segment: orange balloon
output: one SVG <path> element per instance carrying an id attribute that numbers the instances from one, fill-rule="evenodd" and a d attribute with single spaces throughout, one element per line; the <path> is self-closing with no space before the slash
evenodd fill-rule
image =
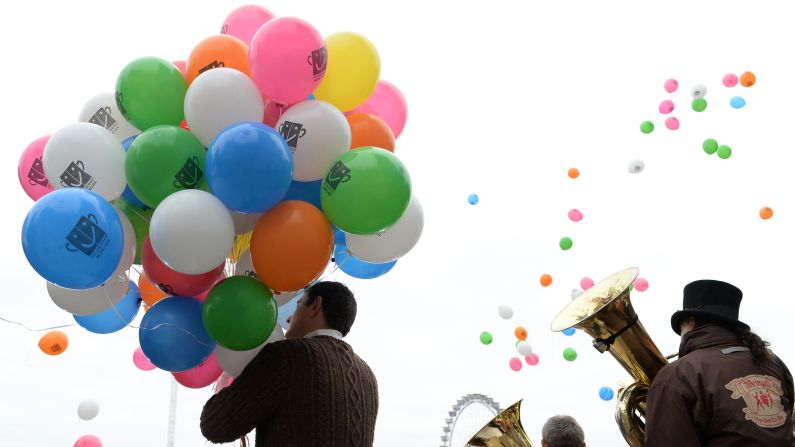
<path id="1" fill-rule="evenodd" d="M 147 310 L 157 302 L 167 297 L 169 295 L 159 289 L 156 285 L 152 283 L 144 273 L 139 276 L 138 285 L 139 291 L 144 304 L 144 309 Z"/>
<path id="2" fill-rule="evenodd" d="M 760 209 L 759 214 L 761 218 L 766 220 L 771 218 L 773 216 L 773 212 L 772 208 L 768 207 L 764 207 Z"/>
<path id="3" fill-rule="evenodd" d="M 527 330 L 520 326 L 516 328 L 514 333 L 515 333 L 516 338 L 523 341 L 527 339 Z"/>
<path id="4" fill-rule="evenodd" d="M 248 53 L 248 46 L 239 39 L 230 35 L 216 35 L 205 39 L 198 44 L 192 51 L 187 62 L 187 83 L 189 85 L 202 73 L 210 69 L 222 67 L 235 69 L 249 76 L 250 76 Z"/>
<path id="5" fill-rule="evenodd" d="M 571 168 L 568 170 L 568 174 L 569 178 L 574 179 L 578 178 L 580 174 L 579 170 L 576 168 Z"/>
<path id="6" fill-rule="evenodd" d="M 382 119 L 374 115 L 363 113 L 355 113 L 346 117 L 351 129 L 351 149 L 362 147 L 371 146 L 382 148 L 394 153 L 395 143 L 395 137 L 389 125 Z"/>
<path id="7" fill-rule="evenodd" d="M 332 227 L 324 214 L 314 206 L 304 201 L 285 201 L 272 208 L 261 217 L 253 231 L 250 248 L 254 268 L 263 283 L 276 292 L 282 292 L 298 290 L 308 285 L 323 273 L 330 260 L 333 251 L 334 241 Z"/>
<path id="8" fill-rule="evenodd" d="M 45 354 L 53 356 L 62 354 L 66 349 L 68 345 L 68 338 L 65 333 L 55 330 L 57 331 L 51 331 L 42 336 L 38 344 L 39 347 Z"/>
<path id="9" fill-rule="evenodd" d="M 548 274 L 543 274 L 540 278 L 540 282 L 543 287 L 546 287 L 552 284 L 552 277 Z"/>
<path id="10" fill-rule="evenodd" d="M 749 71 L 747 71 L 742 74 L 740 78 L 740 82 L 742 86 L 746 87 L 750 87 L 754 85 L 756 81 L 756 79 L 755 74 Z"/>

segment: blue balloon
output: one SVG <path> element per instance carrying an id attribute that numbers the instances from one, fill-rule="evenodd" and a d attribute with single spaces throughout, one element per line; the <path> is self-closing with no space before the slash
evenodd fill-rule
<path id="1" fill-rule="evenodd" d="M 140 307 L 141 299 L 140 293 L 138 287 L 133 281 L 129 281 L 129 288 L 127 294 L 118 302 L 113 306 L 96 314 L 88 315 L 74 315 L 74 318 L 77 323 L 88 331 L 99 334 L 106 334 L 116 332 L 122 329 L 131 323 L 138 313 Z"/>
<path id="2" fill-rule="evenodd" d="M 739 109 L 745 106 L 746 104 L 745 99 L 739 96 L 736 96 L 731 98 L 730 103 L 731 107 L 736 108 L 734 109 Z"/>
<path id="3" fill-rule="evenodd" d="M 472 205 L 476 205 L 479 201 L 479 198 L 477 194 L 470 194 L 468 197 L 468 203 Z"/>
<path id="4" fill-rule="evenodd" d="M 345 246 L 346 244 L 345 234 L 343 231 L 336 227 L 332 226 L 333 229 L 334 239 L 335 246 L 340 245 Z"/>
<path id="5" fill-rule="evenodd" d="M 398 261 L 396 260 L 387 263 L 379 264 L 371 263 L 363 261 L 348 253 L 344 238 L 344 234 L 340 229 L 335 229 L 335 238 L 334 259 L 335 263 L 341 271 L 352 277 L 360 279 L 373 279 L 382 276 L 390 271 Z M 342 243 L 338 241 L 341 233 Z"/>
<path id="6" fill-rule="evenodd" d="M 36 202 L 26 216 L 22 230 L 22 243 L 24 252 L 30 264 L 44 279 L 62 287 L 72 289 L 86 289 L 99 286 L 113 274 L 121 258 L 124 242 L 122 224 L 114 208 L 98 194 L 82 188 L 63 188 L 49 193 Z"/>
<path id="7" fill-rule="evenodd" d="M 196 367 L 210 356 L 215 346 L 214 341 L 210 338 L 203 325 L 202 314 L 202 304 L 198 299 L 187 297 L 168 297 L 159 301 L 149 309 L 142 319 L 139 331 L 139 343 L 146 357 L 159 368 L 171 372 L 180 372 Z"/>
<path id="8" fill-rule="evenodd" d="M 614 393 L 612 389 L 609 387 L 601 387 L 599 391 L 599 395 L 602 400 L 606 401 L 610 401 L 614 397 Z"/>
<path id="9" fill-rule="evenodd" d="M 136 197 L 128 185 L 127 184 L 123 192 L 122 197 L 130 203 L 130 204 L 145 210 L 149 207 Z M 135 140 L 136 136 L 131 136 L 123 141 L 122 145 L 126 153 L 127 152 L 132 142 Z"/>
<path id="10" fill-rule="evenodd" d="M 316 99 L 314 95 L 315 94 L 310 94 L 307 99 L 308 100 L 312 100 Z"/>
<path id="11" fill-rule="evenodd" d="M 285 331 L 289 328 L 289 324 L 287 321 L 288 318 L 292 316 L 296 309 L 298 300 L 303 296 L 303 291 L 295 295 L 290 301 L 289 301 L 283 305 L 278 308 L 278 314 L 277 319 L 278 323 Z"/>
<path id="12" fill-rule="evenodd" d="M 322 185 L 322 180 L 316 180 L 318 181 L 306 182 L 293 181 L 283 200 L 283 201 L 292 200 L 298 200 L 307 202 L 322 210 L 320 199 L 320 193 Z"/>
<path id="13" fill-rule="evenodd" d="M 231 126 L 220 132 L 211 144 L 205 161 L 207 180 L 212 191 L 229 209 L 243 213 L 262 213 L 281 202 L 291 185 L 293 173 L 293 159 L 291 150 L 284 138 L 272 128 L 261 123 L 247 122 Z"/>
<path id="14" fill-rule="evenodd" d="M 567 336 L 571 336 L 575 334 L 576 330 L 573 328 L 570 328 L 563 330 L 562 333 Z"/>

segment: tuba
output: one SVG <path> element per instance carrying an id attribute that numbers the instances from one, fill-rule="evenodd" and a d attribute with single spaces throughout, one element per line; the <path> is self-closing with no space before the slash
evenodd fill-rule
<path id="1" fill-rule="evenodd" d="M 628 387 L 619 389 L 617 395 L 616 421 L 626 442 L 632 447 L 644 447 L 646 396 L 652 381 L 656 375 L 668 362 L 648 335 L 633 308 L 630 299 L 630 287 L 640 271 L 636 268 L 629 268 L 613 275 L 595 285 L 573 300 L 558 314 L 551 324 L 551 331 L 560 331 L 570 328 L 579 328 L 593 338 L 593 345 L 600 353 L 609 352 L 636 381 Z"/>
<path id="2" fill-rule="evenodd" d="M 528 437 L 522 426 L 520 418 L 520 412 L 521 400 L 520 400 L 496 416 L 470 439 L 464 447 L 533 447 L 532 443 Z"/>

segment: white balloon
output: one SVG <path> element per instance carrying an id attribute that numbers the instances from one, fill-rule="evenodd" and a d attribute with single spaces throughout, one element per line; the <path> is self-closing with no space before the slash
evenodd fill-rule
<path id="1" fill-rule="evenodd" d="M 701 98 L 705 96 L 707 92 L 707 90 L 706 86 L 702 85 L 697 85 L 692 88 L 691 92 L 691 96 L 694 98 Z"/>
<path id="2" fill-rule="evenodd" d="M 583 290 L 577 289 L 573 289 L 571 292 L 570 297 L 573 301 L 575 299 L 584 293 Z"/>
<path id="3" fill-rule="evenodd" d="M 517 344 L 517 350 L 519 354 L 523 356 L 527 356 L 533 353 L 531 346 L 525 341 L 522 341 Z"/>
<path id="4" fill-rule="evenodd" d="M 127 272 L 116 273 L 110 280 L 95 288 L 77 290 L 64 288 L 47 281 L 47 290 L 50 297 L 57 306 L 66 311 L 76 315 L 92 315 L 103 311 L 109 308 L 112 304 L 116 304 L 127 294 L 129 285 L 129 278 Z"/>
<path id="5" fill-rule="evenodd" d="M 294 167 L 293 179 L 297 181 L 313 181 L 321 179 L 332 162 L 350 149 L 351 139 L 351 132 L 350 127 L 343 113 L 329 103 L 318 100 L 308 100 L 292 106 L 284 113 L 276 124 L 276 128 L 286 140 L 293 151 Z"/>
<path id="6" fill-rule="evenodd" d="M 250 276 L 255 278 L 259 278 L 257 274 L 254 269 L 250 251 L 251 250 L 247 249 L 242 252 L 235 266 L 235 276 Z"/>
<path id="7" fill-rule="evenodd" d="M 155 210 L 150 222 L 150 242 L 157 257 L 169 267 L 178 272 L 191 275 L 203 274 L 216 268 L 223 263 L 233 247 L 234 237 L 234 224 L 230 214 L 222 202 L 210 193 L 200 190 L 190 189 L 176 192 L 165 198 Z"/>
<path id="8" fill-rule="evenodd" d="M 93 400 L 88 399 L 81 402 L 78 407 L 78 415 L 80 419 L 87 421 L 93 419 L 98 415 L 100 407 L 98 403 Z"/>
<path id="9" fill-rule="evenodd" d="M 268 339 L 261 345 L 253 349 L 244 351 L 236 351 L 225 348 L 217 343 L 214 351 L 219 364 L 226 374 L 233 377 L 237 377 L 243 370 L 248 363 L 253 359 L 266 344 L 284 339 L 284 333 L 281 327 L 277 324 Z"/>
<path id="10" fill-rule="evenodd" d="M 263 122 L 265 107 L 261 94 L 252 80 L 247 76 L 239 71 L 229 68 L 217 68 L 203 73 L 193 81 L 187 91 L 184 102 L 185 119 L 190 130 L 202 143 L 205 147 L 209 147 L 219 132 L 234 124 L 242 122 Z"/>
<path id="11" fill-rule="evenodd" d="M 126 153 L 116 137 L 103 127 L 88 123 L 73 123 L 55 132 L 46 144 L 43 155 L 43 166 L 48 179 L 54 188 L 77 187 L 92 190 L 109 201 L 120 196 L 126 185 L 124 162 Z"/>
<path id="12" fill-rule="evenodd" d="M 79 115 L 78 122 L 86 122 L 98 125 L 106 129 L 110 132 L 121 142 L 132 136 L 139 135 L 141 131 L 128 122 L 119 110 L 113 92 L 106 92 L 97 95 L 89 100 L 84 106 Z"/>
<path id="13" fill-rule="evenodd" d="M 351 254 L 362 261 L 373 263 L 386 263 L 402 257 L 410 251 L 418 242 L 422 233 L 424 224 L 424 216 L 422 207 L 416 196 L 412 196 L 407 209 L 399 220 L 391 227 L 381 233 L 370 235 L 363 235 L 345 234 L 346 244 Z"/>
<path id="14" fill-rule="evenodd" d="M 511 319 L 514 313 L 512 308 L 508 306 L 502 305 L 500 305 L 498 309 L 499 316 L 504 319 Z"/>
<path id="15" fill-rule="evenodd" d="M 235 230 L 235 234 L 239 235 L 247 233 L 253 230 L 263 213 L 244 214 L 229 210 L 231 215 L 234 223 Z"/>
<path id="16" fill-rule="evenodd" d="M 644 162 L 641 160 L 638 159 L 631 161 L 628 167 L 628 172 L 634 174 L 640 173 L 644 170 L 645 166 Z"/>

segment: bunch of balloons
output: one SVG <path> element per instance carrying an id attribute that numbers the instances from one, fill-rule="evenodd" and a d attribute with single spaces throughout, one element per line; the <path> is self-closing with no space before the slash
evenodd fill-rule
<path id="1" fill-rule="evenodd" d="M 185 62 L 151 57 L 136 58 L 120 70 L 113 92 L 100 93 L 85 104 L 77 121 L 33 142 L 21 156 L 18 174 L 23 189 L 35 202 L 22 227 L 22 245 L 30 265 L 47 281 L 47 291 L 57 306 L 73 314 L 78 324 L 95 333 L 116 332 L 131 323 L 142 304 L 146 312 L 138 328 L 141 351 L 134 354 L 135 365 L 148 370 L 150 364 L 170 372 L 186 387 L 208 386 L 224 372 L 234 378 L 265 344 L 283 337 L 278 306 L 294 301 L 301 291 L 322 276 L 331 263 L 353 277 L 368 279 L 385 274 L 417 244 L 423 229 L 423 209 L 412 188 L 410 173 L 395 153 L 395 141 L 402 131 L 407 117 L 406 102 L 397 87 L 380 78 L 380 56 L 371 42 L 357 33 L 341 32 L 324 37 L 309 23 L 294 17 L 276 17 L 261 6 L 237 7 L 225 20 L 221 32 L 198 42 Z M 136 284 L 129 276 L 132 264 L 143 265 Z"/>

